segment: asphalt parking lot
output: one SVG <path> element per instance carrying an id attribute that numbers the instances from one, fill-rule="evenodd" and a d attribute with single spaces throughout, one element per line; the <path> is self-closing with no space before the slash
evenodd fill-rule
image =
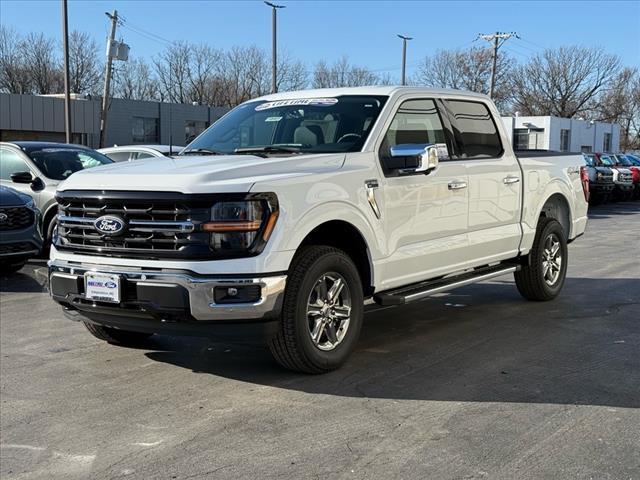
<path id="1" fill-rule="evenodd" d="M 593 207 L 587 234 L 571 245 L 568 279 L 561 297 L 550 303 L 528 303 L 519 296 L 510 277 L 466 288 L 402 308 L 368 311 L 357 351 L 343 369 L 321 377 L 292 374 L 277 367 L 266 350 L 256 347 L 219 344 L 196 338 L 153 337 L 143 349 L 130 349 L 108 345 L 93 338 L 81 325 L 66 320 L 42 288 L 44 260 L 30 263 L 20 274 L 2 278 L 0 300 L 1 414 L 0 477 L 9 479 L 94 478 L 186 479 L 201 478 L 489 479 L 502 478 L 640 479 L 640 202 Z"/>

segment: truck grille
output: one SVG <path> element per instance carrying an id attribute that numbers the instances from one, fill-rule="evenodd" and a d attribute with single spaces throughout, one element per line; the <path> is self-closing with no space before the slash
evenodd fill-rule
<path id="1" fill-rule="evenodd" d="M 21 207 L 0 207 L 0 231 L 16 230 L 25 228 L 33 224 L 34 220 L 34 212 L 28 208 L 20 206 Z"/>
<path id="2" fill-rule="evenodd" d="M 140 257 L 153 259 L 166 258 L 182 258 L 201 259 L 210 258 L 212 254 L 209 244 L 209 233 L 199 231 L 199 224 L 210 220 L 210 210 L 216 199 L 209 195 L 188 195 L 164 192 L 60 192 L 57 197 L 59 206 L 57 235 L 55 239 L 56 248 L 86 254 L 97 254 L 109 256 Z M 95 221 L 104 216 L 117 219 L 123 226 L 122 230 L 112 234 L 99 231 Z"/>
<path id="3" fill-rule="evenodd" d="M 619 176 L 619 182 L 624 183 L 631 183 L 632 181 L 632 176 L 629 174 L 624 173 L 620 173 Z"/>

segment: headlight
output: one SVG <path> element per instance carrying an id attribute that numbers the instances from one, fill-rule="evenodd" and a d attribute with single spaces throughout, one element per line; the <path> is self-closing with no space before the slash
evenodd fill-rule
<path id="1" fill-rule="evenodd" d="M 240 200 L 217 202 L 211 209 L 211 221 L 201 225 L 203 231 L 211 233 L 210 240 L 210 248 L 215 252 L 223 256 L 232 256 L 255 255 L 262 251 L 272 233 L 278 218 L 279 213 L 277 199 L 275 194 L 251 194 Z"/>
<path id="2" fill-rule="evenodd" d="M 602 179 L 604 176 L 602 172 L 598 172 L 597 175 L 597 179 L 598 181 L 602 180 Z"/>

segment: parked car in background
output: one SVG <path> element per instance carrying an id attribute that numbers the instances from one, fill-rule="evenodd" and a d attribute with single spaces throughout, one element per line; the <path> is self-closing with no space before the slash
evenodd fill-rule
<path id="1" fill-rule="evenodd" d="M 128 146 L 117 146 L 99 149 L 97 151 L 107 156 L 116 162 L 120 162 L 159 157 L 164 157 L 178 154 L 184 147 L 179 146 L 159 145 L 130 145 Z"/>
<path id="2" fill-rule="evenodd" d="M 633 185 L 632 172 L 626 168 L 617 166 L 614 158 L 607 154 L 596 153 L 592 154 L 596 165 L 609 167 L 612 169 L 614 177 L 613 176 L 615 187 L 613 193 L 612 198 L 616 200 L 629 200 L 633 195 L 634 186 Z"/>
<path id="3" fill-rule="evenodd" d="M 38 208 L 42 213 L 40 226 L 45 242 L 45 246 L 49 244 L 53 233 L 57 211 L 57 205 L 54 197 L 58 185 L 78 171 L 97 166 L 114 163 L 108 157 L 85 146 L 50 142 L 16 141 L 18 142 L 0 142 L 0 184 L 11 187 L 33 197 Z"/>
<path id="4" fill-rule="evenodd" d="M 583 154 L 589 181 L 590 203 L 596 204 L 605 202 L 609 200 L 615 187 L 613 170 L 610 167 L 600 166 L 596 164 L 595 156 L 588 154 Z"/>
<path id="5" fill-rule="evenodd" d="M 40 228 L 40 213 L 32 197 L 11 188 L 0 185 L 0 270 L 3 274 L 17 271 L 23 267 L 27 260 L 40 252 L 42 247 L 42 238 Z"/>
<path id="6" fill-rule="evenodd" d="M 625 154 L 616 154 L 611 156 L 615 163 L 616 167 L 625 168 L 631 171 L 632 175 L 632 179 L 634 187 L 633 196 L 638 198 L 640 195 L 640 166 L 636 166 Z"/>
<path id="7" fill-rule="evenodd" d="M 638 166 L 640 167 L 640 156 L 632 154 L 628 154 L 628 152 L 625 156 L 633 165 Z"/>

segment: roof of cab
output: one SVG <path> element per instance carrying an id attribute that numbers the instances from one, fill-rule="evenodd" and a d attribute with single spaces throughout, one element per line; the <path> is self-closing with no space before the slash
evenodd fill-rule
<path id="1" fill-rule="evenodd" d="M 2 143 L 12 145 L 21 149 L 22 150 L 27 152 L 49 148 L 55 148 L 64 149 L 62 148 L 90 150 L 90 148 L 83 145 L 69 144 L 56 142 L 34 141 L 11 141 Z"/>
<path id="2" fill-rule="evenodd" d="M 353 87 L 331 88 L 318 89 L 284 92 L 265 95 L 253 100 L 260 100 L 273 101 L 294 99 L 309 98 L 336 97 L 346 95 L 392 96 L 407 93 L 413 93 L 427 95 L 442 95 L 472 97 L 478 98 L 489 99 L 486 95 L 473 92 L 450 89 L 439 89 L 423 87 L 403 86 L 364 86 L 362 87 Z"/>

